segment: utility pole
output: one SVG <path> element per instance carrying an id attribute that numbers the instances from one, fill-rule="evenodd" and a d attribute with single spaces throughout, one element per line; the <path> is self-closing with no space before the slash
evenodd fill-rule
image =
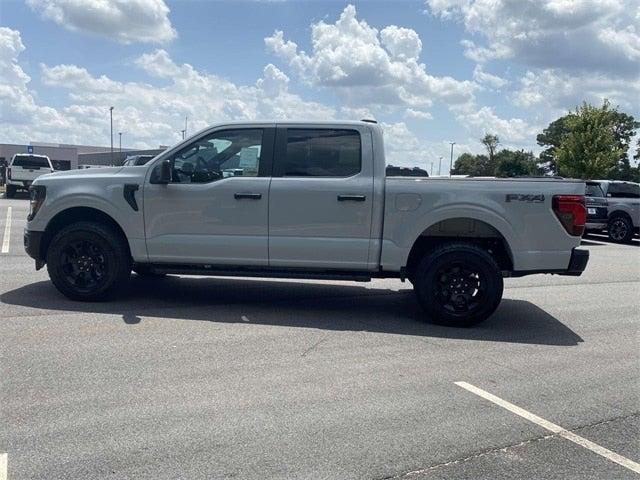
<path id="1" fill-rule="evenodd" d="M 433 170 L 434 162 L 431 162 L 430 165 L 430 170 L 429 175 L 432 176 L 433 176 Z"/>
<path id="2" fill-rule="evenodd" d="M 439 157 L 439 161 L 438 176 L 442 175 L 441 174 L 441 165 L 443 157 L 441 156 Z"/>
<path id="3" fill-rule="evenodd" d="M 109 110 L 110 112 L 110 154 L 111 166 L 114 166 L 113 159 L 113 113 L 112 113 L 114 108 L 112 105 Z"/>
<path id="4" fill-rule="evenodd" d="M 119 163 L 123 162 L 122 161 L 122 132 L 119 132 Z"/>
<path id="5" fill-rule="evenodd" d="M 181 130 L 182 138 L 184 141 L 185 137 L 186 131 L 184 128 L 183 130 Z"/>
<path id="6" fill-rule="evenodd" d="M 188 118 L 189 117 L 185 116 L 185 125 L 184 129 L 183 138 L 186 138 L 187 132 L 187 124 Z"/>
<path id="7" fill-rule="evenodd" d="M 449 177 L 451 177 L 451 173 L 453 166 L 453 148 L 456 142 L 449 142 L 451 146 L 451 151 L 450 164 L 449 173 Z"/>

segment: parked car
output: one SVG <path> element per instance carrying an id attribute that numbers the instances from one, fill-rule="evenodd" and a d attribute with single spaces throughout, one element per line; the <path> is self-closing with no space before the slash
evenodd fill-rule
<path id="1" fill-rule="evenodd" d="M 432 322 L 465 327 L 489 318 L 501 301 L 504 277 L 544 273 L 580 276 L 588 261 L 589 252 L 578 248 L 586 219 L 583 180 L 386 177 L 382 127 L 370 121 L 354 122 L 231 123 L 212 126 L 157 156 L 143 168 L 122 168 L 116 171 L 92 170 L 62 172 L 37 180 L 32 187 L 32 205 L 24 235 L 25 251 L 36 260 L 37 270 L 46 264 L 53 284 L 70 299 L 89 301 L 104 298 L 124 286 L 132 270 L 142 275 L 173 274 L 274 277 L 368 281 L 374 278 L 398 278 L 412 281 L 418 300 Z M 242 170 L 242 175 L 223 175 L 228 170 Z"/>
<path id="2" fill-rule="evenodd" d="M 28 154 L 14 154 L 10 162 L 7 171 L 7 175 L 6 194 L 7 198 L 13 198 L 17 190 L 27 190 L 36 179 L 42 175 L 52 173 L 54 169 L 49 157 L 44 155 Z"/>
<path id="3" fill-rule="evenodd" d="M 586 228 L 585 232 L 595 232 L 599 233 L 603 231 L 607 228 L 608 218 L 608 202 L 599 182 L 587 181 L 586 184 L 586 197 L 587 217 Z"/>
<path id="4" fill-rule="evenodd" d="M 624 243 L 628 243 L 632 241 L 634 233 L 638 233 L 640 226 L 640 184 L 632 182 L 608 180 L 597 180 L 607 199 L 608 205 L 608 211 L 607 232 L 610 239 L 615 242 Z"/>
<path id="5" fill-rule="evenodd" d="M 123 163 L 123 166 L 136 166 L 145 165 L 149 161 L 154 158 L 154 155 L 133 155 L 127 157 Z"/>

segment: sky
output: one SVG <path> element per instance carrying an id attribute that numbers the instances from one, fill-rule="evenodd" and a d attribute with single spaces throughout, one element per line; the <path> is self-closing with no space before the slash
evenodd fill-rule
<path id="1" fill-rule="evenodd" d="M 3 0 L 0 4 L 0 143 L 41 142 L 110 145 L 109 106 L 113 106 L 114 137 L 122 131 L 123 147 L 150 148 L 177 143 L 186 118 L 188 134 L 224 120 L 284 119 L 315 120 L 376 118 L 383 126 L 389 164 L 420 166 L 436 174 L 440 156 L 446 169 L 450 158 L 450 142 L 455 142 L 454 158 L 462 152 L 481 152 L 480 138 L 486 133 L 497 134 L 504 147 L 540 151 L 534 138 L 549 123 L 584 101 L 600 104 L 606 97 L 623 111 L 640 118 L 640 0 L 375 0 L 346 2 L 334 0 L 249 0 L 211 1 L 125 0 Z"/>

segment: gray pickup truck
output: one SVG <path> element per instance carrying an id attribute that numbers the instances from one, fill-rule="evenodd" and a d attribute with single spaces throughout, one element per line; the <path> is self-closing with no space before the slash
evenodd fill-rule
<path id="1" fill-rule="evenodd" d="M 146 165 L 62 172 L 38 178 L 31 189 L 31 208 L 24 238 L 26 250 L 40 268 L 46 263 L 51 280 L 64 295 L 77 300 L 96 300 L 111 295 L 125 284 L 132 270 L 143 276 L 170 274 L 275 277 L 361 281 L 390 277 L 410 280 L 429 320 L 445 325 L 468 326 L 486 319 L 497 307 L 503 294 L 503 277 L 543 273 L 580 276 L 588 261 L 588 252 L 577 248 L 586 223 L 585 182 L 559 179 L 466 179 L 386 177 L 382 128 L 373 121 L 354 122 L 228 123 L 207 128 L 159 155 Z"/>

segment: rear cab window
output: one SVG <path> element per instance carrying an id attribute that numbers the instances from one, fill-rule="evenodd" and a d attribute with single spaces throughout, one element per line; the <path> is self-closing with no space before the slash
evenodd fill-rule
<path id="1" fill-rule="evenodd" d="M 278 160 L 276 174 L 286 177 L 349 177 L 360 173 L 362 162 L 360 133 L 356 130 L 344 129 L 304 128 L 286 128 L 285 150 Z"/>
<path id="2" fill-rule="evenodd" d="M 52 169 L 49 160 L 45 157 L 36 156 L 30 155 L 16 155 L 13 160 L 11 164 L 12 167 L 20 167 L 30 169 L 43 168 L 47 168 Z"/>
<path id="3" fill-rule="evenodd" d="M 585 191 L 586 196 L 595 197 L 603 197 L 605 196 L 600 184 L 594 182 L 592 183 L 586 183 L 586 193 Z"/>

